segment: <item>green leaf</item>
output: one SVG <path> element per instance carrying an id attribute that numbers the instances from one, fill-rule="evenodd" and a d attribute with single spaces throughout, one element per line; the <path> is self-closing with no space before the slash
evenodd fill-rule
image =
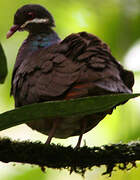
<path id="1" fill-rule="evenodd" d="M 65 101 L 67 100 L 59 101 L 52 101 L 35 104 L 28 105 L 9 111 L 0 114 L 0 130 L 3 130 L 22 123 L 25 123 L 32 120 L 39 120 L 43 118 L 43 119 L 49 117 L 63 117 L 75 115 L 89 115 L 98 112 L 102 112 L 115 106 L 119 104 L 132 98 L 134 98 L 140 96 L 140 92 L 139 94 L 120 94 L 110 95 L 98 96 L 82 98 L 71 100 Z"/>
<path id="2" fill-rule="evenodd" d="M 8 70 L 7 69 L 7 62 L 5 54 L 1 44 L 0 42 L 0 83 L 3 84 L 7 75 Z"/>

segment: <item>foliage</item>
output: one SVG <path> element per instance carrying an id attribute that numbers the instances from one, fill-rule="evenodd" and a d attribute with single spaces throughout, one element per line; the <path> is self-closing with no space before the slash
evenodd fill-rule
<path id="1" fill-rule="evenodd" d="M 117 105 L 122 103 L 132 98 L 140 96 L 140 94 L 119 94 L 115 95 L 112 95 L 98 96 L 82 98 L 74 99 L 73 100 L 53 101 L 46 102 L 34 104 L 23 106 L 14 110 L 9 111 L 2 114 L 0 114 L 0 130 L 4 130 L 5 129 L 19 124 L 28 122 L 28 121 L 44 119 L 50 117 L 63 117 L 77 115 L 90 115 L 98 112 L 102 112 L 108 110 L 117 106 Z"/>
<path id="2" fill-rule="evenodd" d="M 7 75 L 7 70 L 8 72 L 7 67 L 7 62 L 6 57 L 1 44 L 0 45 L 0 82 L 1 84 L 4 83 L 5 79 Z"/>

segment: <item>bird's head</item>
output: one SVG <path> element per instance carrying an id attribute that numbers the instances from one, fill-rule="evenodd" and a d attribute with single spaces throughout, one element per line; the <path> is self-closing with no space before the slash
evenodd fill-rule
<path id="1" fill-rule="evenodd" d="M 26 30 L 30 32 L 31 32 L 39 28 L 41 28 L 41 25 L 46 25 L 44 26 L 50 28 L 55 26 L 54 20 L 51 14 L 43 7 L 37 4 L 30 4 L 28 5 L 24 5 L 23 7 L 19 8 L 15 14 L 14 19 L 14 24 L 11 28 L 7 34 L 7 38 L 11 37 L 16 31 L 21 31 Z"/>

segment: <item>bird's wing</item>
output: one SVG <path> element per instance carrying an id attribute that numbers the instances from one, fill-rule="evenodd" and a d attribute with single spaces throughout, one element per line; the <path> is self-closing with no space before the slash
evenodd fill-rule
<path id="1" fill-rule="evenodd" d="M 132 72 L 130 71 L 124 70 L 124 69 L 120 64 L 112 55 L 110 50 L 108 46 L 104 43 L 97 37 L 91 34 L 84 32 L 80 32 L 82 33 L 73 34 L 67 37 L 61 44 L 65 44 L 69 47 L 67 52 L 64 54 L 70 59 L 71 59 L 76 62 L 82 64 L 82 66 L 80 70 L 80 77 L 77 82 L 76 84 L 71 91 L 71 93 L 67 94 L 67 98 L 74 98 L 76 97 L 78 93 L 77 91 L 79 91 L 79 95 L 83 93 L 83 97 L 85 95 L 97 95 L 111 93 L 132 93 L 132 87 L 134 83 L 134 76 Z"/>
<path id="2" fill-rule="evenodd" d="M 68 57 L 63 54 L 64 53 L 66 49 L 65 48 L 62 43 L 62 45 L 53 45 L 52 47 L 44 49 L 42 48 L 26 57 L 23 61 L 19 66 L 14 66 L 16 67 L 13 74 L 12 87 L 12 94 L 15 98 L 15 102 L 16 106 L 19 106 L 32 103 L 39 102 L 56 99 L 59 97 L 58 99 L 71 88 L 72 84 L 76 82 L 79 76 L 80 72 L 80 68 L 81 64 L 70 61 L 69 61 Z"/>
<path id="3" fill-rule="evenodd" d="M 115 93 L 122 92 L 131 93 L 133 84 L 133 75 L 131 72 L 124 70 L 122 66 L 115 60 L 110 51 L 107 45 L 95 36 L 84 32 L 80 33 L 72 34 L 66 38 L 61 42 L 48 48 L 40 49 L 26 57 L 14 73 L 13 81 L 12 86 L 12 94 L 15 95 L 16 93 L 15 100 L 17 106 L 38 102 L 49 100 L 63 99 L 67 99 L 74 98 L 91 95 L 105 94 L 110 92 Z M 130 80 L 126 80 L 128 75 Z"/>

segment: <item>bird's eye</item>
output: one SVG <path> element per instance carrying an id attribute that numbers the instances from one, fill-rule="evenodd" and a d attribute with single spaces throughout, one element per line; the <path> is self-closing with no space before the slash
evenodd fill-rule
<path id="1" fill-rule="evenodd" d="M 32 12 L 28 12 L 28 19 L 31 20 L 35 18 L 35 14 Z"/>

